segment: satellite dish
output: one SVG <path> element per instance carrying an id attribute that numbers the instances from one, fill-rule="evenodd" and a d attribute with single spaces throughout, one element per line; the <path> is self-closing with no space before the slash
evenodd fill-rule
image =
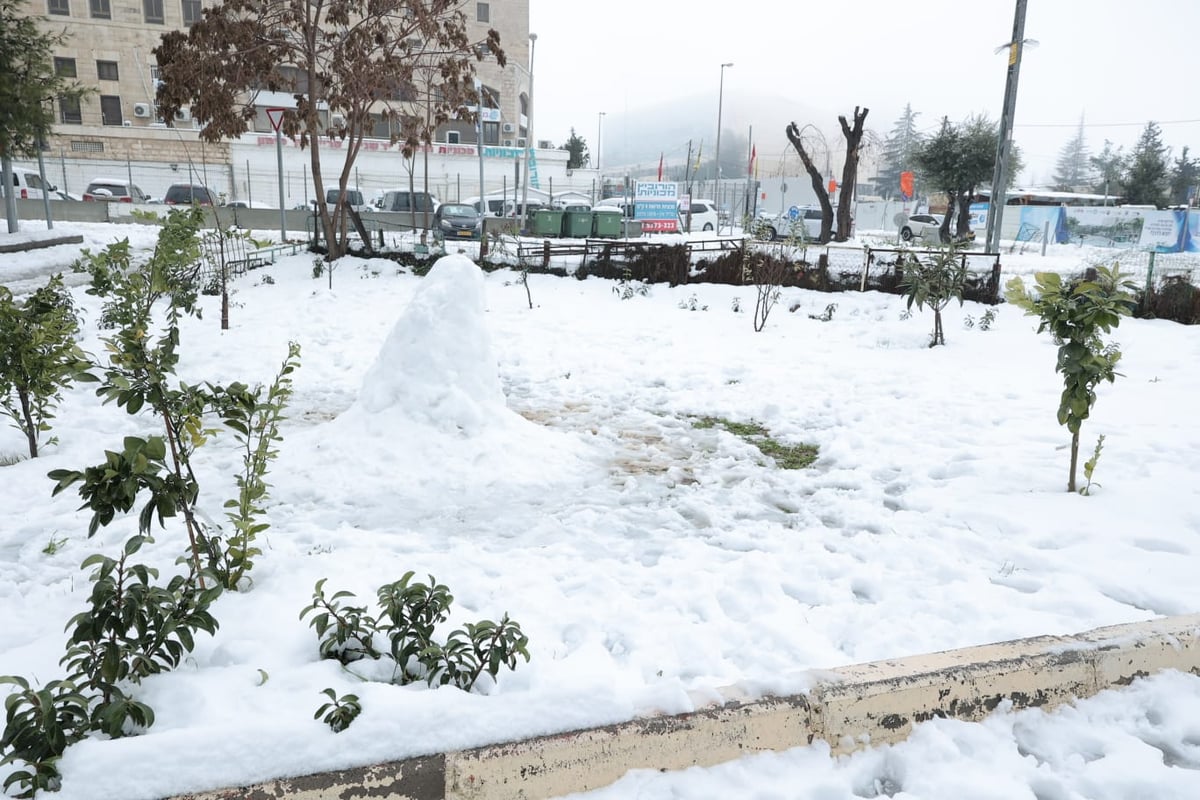
<path id="1" fill-rule="evenodd" d="M 909 218 L 908 214 L 902 211 L 896 214 L 893 218 L 893 222 L 896 227 L 903 227 L 908 222 Z"/>

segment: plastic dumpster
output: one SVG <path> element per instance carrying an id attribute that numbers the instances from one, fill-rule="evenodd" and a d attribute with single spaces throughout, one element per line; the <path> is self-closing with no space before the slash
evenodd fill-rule
<path id="1" fill-rule="evenodd" d="M 534 213 L 531 228 L 531 234 L 538 236 L 551 236 L 556 237 L 561 235 L 563 224 L 563 211 L 548 209 L 540 209 Z"/>
<path id="2" fill-rule="evenodd" d="M 568 210 L 564 212 L 562 232 L 564 237 L 573 238 L 586 238 L 591 235 L 593 226 L 592 210 L 588 210 Z"/>
<path id="3" fill-rule="evenodd" d="M 608 238 L 620 238 L 622 231 L 622 214 L 620 209 L 599 209 L 592 212 L 593 221 L 592 234 L 597 237 Z"/>

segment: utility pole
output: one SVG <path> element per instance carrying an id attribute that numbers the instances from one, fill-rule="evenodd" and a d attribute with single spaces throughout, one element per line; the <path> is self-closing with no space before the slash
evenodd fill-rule
<path id="1" fill-rule="evenodd" d="M 997 154 L 989 202 L 986 243 L 986 252 L 998 252 L 1003 213 L 1006 201 L 1007 170 L 1011 147 L 1011 139 L 1021 57 L 1024 46 L 1024 30 L 1027 0 L 1017 0 L 1012 38 L 1007 46 L 1009 53 L 1006 86 L 1001 119 L 999 125 Z"/>

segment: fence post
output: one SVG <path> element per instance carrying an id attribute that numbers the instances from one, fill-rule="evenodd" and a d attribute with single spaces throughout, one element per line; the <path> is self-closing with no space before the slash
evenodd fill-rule
<path id="1" fill-rule="evenodd" d="M 543 269 L 548 269 L 550 263 L 551 245 L 550 241 L 547 239 L 543 241 Z"/>
<path id="2" fill-rule="evenodd" d="M 1150 250 L 1148 258 L 1148 266 L 1146 282 L 1146 286 L 1143 299 L 1143 310 L 1148 310 L 1151 303 L 1151 297 L 1153 290 L 1153 274 L 1155 262 L 1156 251 Z"/>

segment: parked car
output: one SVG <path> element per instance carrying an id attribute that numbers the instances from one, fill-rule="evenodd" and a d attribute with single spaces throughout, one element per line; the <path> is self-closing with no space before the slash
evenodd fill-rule
<path id="1" fill-rule="evenodd" d="M 50 199 L 69 201 L 80 201 L 82 200 L 81 196 L 73 194 L 68 192 L 55 189 Z"/>
<path id="2" fill-rule="evenodd" d="M 149 199 L 137 185 L 123 179 L 113 178 L 95 178 L 88 186 L 82 197 L 83 201 L 145 203 Z"/>
<path id="3" fill-rule="evenodd" d="M 169 187 L 163 198 L 164 203 L 170 205 L 190 205 L 211 206 L 215 205 L 214 199 L 208 188 L 202 185 L 184 184 L 174 184 Z"/>
<path id="4" fill-rule="evenodd" d="M 42 199 L 45 192 L 56 192 L 56 186 L 43 184 L 40 174 L 36 171 L 19 168 L 12 168 L 12 183 L 15 197 L 19 199 Z M 0 181 L 0 196 L 4 196 L 3 181 Z"/>
<path id="5" fill-rule="evenodd" d="M 820 237 L 823 214 L 819 206 L 798 207 L 798 214 L 794 220 L 790 214 L 781 214 L 761 211 L 752 223 L 752 233 L 757 238 L 771 240 L 783 239 L 791 237 L 816 240 Z"/>
<path id="6" fill-rule="evenodd" d="M 369 208 L 361 191 L 355 187 L 351 187 L 346 190 L 347 206 L 357 212 L 361 212 Z M 340 196 L 340 190 L 336 188 L 326 189 L 326 204 L 331 208 L 335 206 Z"/>
<path id="7" fill-rule="evenodd" d="M 435 212 L 439 205 L 439 201 L 429 193 L 420 191 L 410 191 L 402 188 L 385 190 L 376 202 L 376 207 L 379 211 L 390 212 Z"/>
<path id="8" fill-rule="evenodd" d="M 915 238 L 935 242 L 940 242 L 940 229 L 944 219 L 944 215 L 932 214 L 914 214 L 900 227 L 899 234 L 901 239 L 907 242 Z M 968 230 L 967 234 L 959 241 L 973 241 L 976 233 L 972 230 Z"/>
<path id="9" fill-rule="evenodd" d="M 477 210 L 473 205 L 462 203 L 447 203 L 440 205 L 434 213 L 435 226 L 446 239 L 461 238 L 480 238 L 482 233 L 482 218 Z"/>
<path id="10" fill-rule="evenodd" d="M 692 199 L 690 203 L 691 231 L 715 231 L 719 226 L 719 218 L 714 201 L 707 199 Z M 688 214 L 681 209 L 680 213 L 681 229 L 687 230 Z"/>

